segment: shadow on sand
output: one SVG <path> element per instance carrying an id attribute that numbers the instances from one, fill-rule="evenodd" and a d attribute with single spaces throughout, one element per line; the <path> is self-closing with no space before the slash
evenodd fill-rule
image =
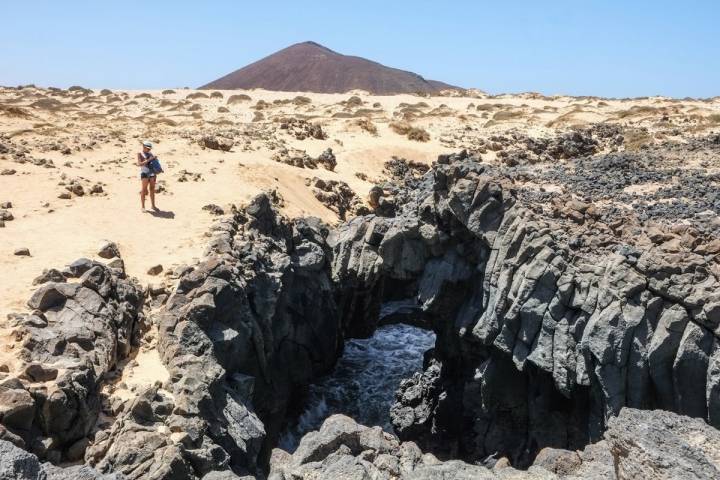
<path id="1" fill-rule="evenodd" d="M 149 213 L 155 217 L 168 219 L 172 219 L 176 216 L 175 215 L 173 211 L 153 210 L 148 210 L 148 214 Z"/>

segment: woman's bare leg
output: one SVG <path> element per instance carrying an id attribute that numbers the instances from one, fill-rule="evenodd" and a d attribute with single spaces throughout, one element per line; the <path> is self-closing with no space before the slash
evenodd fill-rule
<path id="1" fill-rule="evenodd" d="M 151 203 L 151 207 L 156 210 L 157 210 L 157 208 L 155 204 L 155 189 L 156 181 L 157 177 L 154 176 L 149 178 L 149 190 Z"/>
<path id="2" fill-rule="evenodd" d="M 149 182 L 147 178 L 142 178 L 141 181 L 141 190 L 140 195 L 141 201 L 141 205 L 143 212 L 145 209 L 145 199 L 147 194 L 148 188 L 148 184 Z"/>

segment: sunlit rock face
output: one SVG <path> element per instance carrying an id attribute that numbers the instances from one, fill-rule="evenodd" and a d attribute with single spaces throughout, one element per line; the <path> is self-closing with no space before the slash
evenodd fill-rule
<path id="1" fill-rule="evenodd" d="M 718 426 L 718 375 L 714 366 L 720 356 L 714 332 L 717 328 L 718 280 L 702 252 L 685 251 L 672 254 L 622 234 L 599 245 L 579 245 L 575 238 L 592 235 L 592 228 L 605 232 L 602 223 L 620 219 L 598 218 L 594 226 L 535 212 L 513 194 L 510 182 L 471 158 L 443 156 L 432 171 L 413 181 L 412 187 L 399 195 L 402 205 L 392 218 L 373 216 L 356 218 L 331 233 L 333 279 L 339 290 L 339 306 L 350 331 L 363 333 L 375 329 L 383 300 L 402 296 L 414 300 L 404 308 L 435 331 L 437 341 L 426 371 L 402 383 L 392 413 L 393 424 L 401 439 L 417 441 L 421 447 L 442 455 L 477 460 L 499 452 L 518 465 L 528 465 L 539 450 L 547 446 L 576 449 L 602 437 L 608 421 L 624 407 L 666 409 L 697 417 Z"/>

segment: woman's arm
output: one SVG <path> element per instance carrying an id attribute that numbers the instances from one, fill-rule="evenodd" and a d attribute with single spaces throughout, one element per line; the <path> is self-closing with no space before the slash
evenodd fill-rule
<path id="1" fill-rule="evenodd" d="M 147 166 L 147 164 L 151 161 L 153 157 L 147 158 L 148 159 L 143 158 L 142 154 L 138 153 L 137 158 L 137 165 L 140 166 Z"/>

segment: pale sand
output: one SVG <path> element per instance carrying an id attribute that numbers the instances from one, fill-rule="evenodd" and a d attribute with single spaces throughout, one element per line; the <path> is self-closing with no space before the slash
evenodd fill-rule
<path id="1" fill-rule="evenodd" d="M 136 104 L 106 103 L 97 90 L 89 101 L 49 96 L 47 90 L 0 90 L 0 107 L 19 107 L 32 114 L 32 118 L 11 117 L 0 109 L 0 133 L 12 135 L 14 143 L 26 143 L 33 157 L 51 159 L 58 168 L 50 169 L 0 158 L 0 169 L 16 169 L 16 175 L 0 176 L 0 202 L 11 201 L 14 218 L 0 232 L 0 324 L 10 312 L 22 312 L 33 290 L 32 281 L 45 268 L 60 267 L 82 256 L 95 258 L 100 242 L 107 239 L 118 243 L 129 276 L 135 276 L 144 284 L 160 281 L 145 272 L 158 262 L 167 268 L 201 258 L 206 241 L 205 232 L 214 218 L 200 207 L 210 203 L 242 205 L 260 191 L 276 189 L 284 199 L 284 213 L 291 216 L 313 215 L 333 224 L 337 215 L 317 201 L 304 181 L 313 177 L 346 181 L 363 199 L 375 180 L 383 179 L 383 163 L 393 155 L 427 163 L 434 161 L 438 154 L 459 150 L 463 145 L 462 137 L 485 137 L 514 130 L 542 137 L 573 125 L 611 120 L 652 129 L 661 115 L 686 116 L 702 131 L 704 118 L 720 112 L 720 102 L 674 101 L 657 97 L 632 101 L 563 97 L 545 98 L 530 94 L 487 98 L 360 95 L 367 110 L 379 103 L 383 111 L 368 113 L 379 130 L 375 137 L 357 127 L 355 119 L 332 117 L 345 109 L 341 104 L 350 94 L 333 95 L 258 91 L 222 91 L 224 98 L 194 99 L 191 103 L 200 105 L 201 120 L 186 109 L 172 110 L 172 105 L 161 106 L 161 100 L 177 103 L 195 91 L 177 89 L 175 94 L 163 95 L 160 91 L 126 92 Z M 280 131 L 277 136 L 285 139 L 288 146 L 306 150 L 313 157 L 331 146 L 339 162 L 334 172 L 295 168 L 270 160 L 273 153 L 262 141 L 252 140 L 253 152 L 236 145 L 231 152 L 204 150 L 179 134 L 210 132 L 217 128 L 240 128 L 251 121 L 256 111 L 251 108 L 259 100 L 291 99 L 297 95 L 310 97 L 312 105 L 285 104 L 262 111 L 267 119 L 296 114 L 312 116 L 328 134 L 328 140 L 297 140 Z M 160 178 L 166 182 L 169 193 L 158 194 L 158 206 L 164 212 L 163 217 L 140 212 L 138 167 L 133 164 L 143 139 L 158 141 L 155 150 L 167 170 Z M 388 122 L 400 119 L 399 104 L 428 104 L 419 110 L 438 114 L 411 121 L 429 132 L 432 140 L 422 144 L 392 132 Z M 62 201 L 56 197 L 65 189 L 58 185 L 61 174 L 89 179 L 86 187 L 102 181 L 107 196 L 87 196 Z M 139 382 L 149 383 L 166 378 L 156 353 L 138 354 L 140 366 L 132 370 Z M 110 138 L 91 149 L 64 155 L 57 151 L 42 151 L 42 145 L 56 141 L 69 145 L 88 143 L 101 134 Z M 41 98 L 55 98 L 75 106 L 68 110 L 49 111 L 28 106 Z M 229 95 L 250 94 L 252 101 L 229 106 L 230 113 L 217 113 L 217 107 L 225 106 Z M 181 169 L 201 173 L 204 181 L 179 182 L 177 174 Z M 12 342 L 1 342 L 0 363 L 12 364 Z M 14 256 L 14 249 L 27 246 L 32 257 Z M 152 98 L 132 98 L 140 93 L 149 93 Z M 366 173 L 368 181 L 361 180 L 355 173 Z M 496 157 L 490 152 L 482 157 L 491 161 Z M 171 119 L 177 126 L 164 124 L 162 119 Z M 3 340 L 12 332 L 0 329 Z M 118 136 L 127 140 L 124 144 L 112 139 Z"/>
<path id="2" fill-rule="evenodd" d="M 169 380 L 169 373 L 162 362 L 157 349 L 153 346 L 152 348 L 140 350 L 135 357 L 133 365 L 124 369 L 121 377 L 115 386 L 123 385 L 113 390 L 112 394 L 119 397 L 124 400 L 133 397 L 144 387 L 155 384 L 157 382 L 163 383 Z"/>

